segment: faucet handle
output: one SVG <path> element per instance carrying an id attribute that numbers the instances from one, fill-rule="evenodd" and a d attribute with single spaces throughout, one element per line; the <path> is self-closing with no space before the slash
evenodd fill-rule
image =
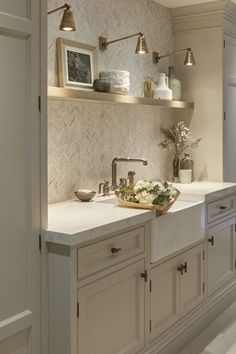
<path id="1" fill-rule="evenodd" d="M 128 177 L 129 185 L 135 184 L 134 183 L 134 177 L 136 173 L 134 172 L 136 171 L 129 171 L 128 173 Z"/>
<path id="2" fill-rule="evenodd" d="M 127 187 L 127 179 L 125 178 L 120 178 L 119 188 L 123 188 Z"/>
<path id="3" fill-rule="evenodd" d="M 104 182 L 99 183 L 99 193 L 100 195 L 103 190 L 103 195 L 106 196 L 104 195 L 109 195 L 110 188 L 109 185 L 109 181 L 107 180 L 102 181 Z"/>

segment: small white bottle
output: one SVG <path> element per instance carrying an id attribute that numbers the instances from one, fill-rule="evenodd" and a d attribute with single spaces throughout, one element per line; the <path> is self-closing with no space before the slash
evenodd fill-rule
<path id="1" fill-rule="evenodd" d="M 157 86 L 154 90 L 154 97 L 155 99 L 172 100 L 172 90 L 168 88 L 168 78 L 165 73 L 160 73 L 159 76 L 159 80 Z"/>

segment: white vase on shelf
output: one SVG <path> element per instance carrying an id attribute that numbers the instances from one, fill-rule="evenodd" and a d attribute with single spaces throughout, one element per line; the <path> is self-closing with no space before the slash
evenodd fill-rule
<path id="1" fill-rule="evenodd" d="M 154 97 L 155 99 L 172 100 L 172 90 L 168 88 L 168 78 L 165 73 L 160 73 L 159 76 L 159 80 L 157 86 L 154 90 Z"/>
<path id="2" fill-rule="evenodd" d="M 169 81 L 169 87 L 172 91 L 172 96 L 173 100 L 181 100 L 181 84 L 180 80 L 177 79 L 174 74 L 174 67 L 172 66 L 170 66 L 169 69 L 168 77 Z"/>

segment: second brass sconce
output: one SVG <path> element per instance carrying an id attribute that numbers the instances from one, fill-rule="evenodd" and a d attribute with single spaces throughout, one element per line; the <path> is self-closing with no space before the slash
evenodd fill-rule
<path id="1" fill-rule="evenodd" d="M 148 53 L 148 49 L 146 41 L 143 33 L 139 32 L 128 36 L 127 36 L 117 39 L 111 41 L 107 41 L 107 38 L 105 37 L 100 36 L 99 39 L 99 49 L 102 50 L 106 50 L 110 44 L 120 41 L 128 39 L 133 37 L 138 36 L 138 39 L 135 52 L 137 54 L 144 54 Z"/>
<path id="2" fill-rule="evenodd" d="M 76 28 L 72 11 L 71 12 L 71 7 L 69 4 L 65 3 L 65 4 L 57 8 L 52 10 L 47 13 L 48 15 L 61 10 L 64 9 L 65 9 L 63 15 L 59 29 L 63 31 L 76 31 Z"/>
<path id="3" fill-rule="evenodd" d="M 185 52 L 186 52 L 185 61 L 184 60 L 184 65 L 191 66 L 195 65 L 195 61 L 193 53 L 191 49 L 192 48 L 185 48 L 187 49 L 177 50 L 167 54 L 163 55 L 160 56 L 159 53 L 154 51 L 152 54 L 153 62 L 154 63 L 158 63 L 162 58 L 167 57 L 173 55 L 179 54 Z"/>

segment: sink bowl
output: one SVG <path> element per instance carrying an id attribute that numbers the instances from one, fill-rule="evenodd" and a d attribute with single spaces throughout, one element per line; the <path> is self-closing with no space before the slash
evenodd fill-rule
<path id="1" fill-rule="evenodd" d="M 205 232 L 205 207 L 203 202 L 177 200 L 170 209 L 168 213 L 151 221 L 150 250 L 151 262 L 153 263 L 182 249 L 204 238 Z"/>
<path id="2" fill-rule="evenodd" d="M 116 199 L 114 195 L 110 196 L 98 196 L 95 198 L 95 202 L 103 204 L 117 204 L 117 203 Z"/>

